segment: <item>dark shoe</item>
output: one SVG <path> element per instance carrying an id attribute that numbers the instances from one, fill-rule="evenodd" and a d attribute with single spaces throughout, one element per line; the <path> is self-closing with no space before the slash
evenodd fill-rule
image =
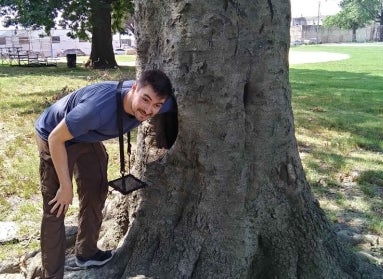
<path id="1" fill-rule="evenodd" d="M 80 256 L 76 256 L 75 259 L 76 265 L 79 267 L 84 267 L 101 266 L 105 264 L 113 258 L 114 252 L 113 250 L 109 250 L 105 251 L 98 250 L 98 252 L 93 256 L 89 258 L 84 258 Z"/>

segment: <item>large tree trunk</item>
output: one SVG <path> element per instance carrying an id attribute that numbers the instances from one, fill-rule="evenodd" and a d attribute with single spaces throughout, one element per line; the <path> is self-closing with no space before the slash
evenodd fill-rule
<path id="1" fill-rule="evenodd" d="M 90 66 L 99 69 L 109 68 L 113 68 L 117 66 L 113 50 L 111 27 L 111 0 L 95 0 L 90 2 L 92 12 L 90 20 L 92 24 L 92 39 L 90 61 Z"/>
<path id="2" fill-rule="evenodd" d="M 138 60 L 141 69 L 160 68 L 169 74 L 174 85 L 178 104 L 178 137 L 168 153 L 158 146 L 163 138 L 159 128 L 165 123 L 158 118 L 140 128 L 135 172 L 151 186 L 123 199 L 117 205 L 121 209 L 116 221 L 120 226 L 119 233 L 127 233 L 112 263 L 103 268 L 82 273 L 80 278 L 129 278 L 141 275 L 146 278 L 371 278 L 381 278 L 381 270 L 357 258 L 337 239 L 307 184 L 298 153 L 294 132 L 288 64 L 290 8 L 288 1 L 225 1 L 211 0 L 149 1 L 136 1 Z"/>

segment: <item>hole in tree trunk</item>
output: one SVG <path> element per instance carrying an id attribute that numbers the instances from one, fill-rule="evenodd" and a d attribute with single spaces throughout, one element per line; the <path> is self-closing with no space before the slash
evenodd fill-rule
<path id="1" fill-rule="evenodd" d="M 160 114 L 156 116 L 152 119 L 155 132 L 155 139 L 157 148 L 163 148 L 170 149 L 174 143 L 177 137 L 178 133 L 178 129 L 177 104 L 175 111 Z"/>

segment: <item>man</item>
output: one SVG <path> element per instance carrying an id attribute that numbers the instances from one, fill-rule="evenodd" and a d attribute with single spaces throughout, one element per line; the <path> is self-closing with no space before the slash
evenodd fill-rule
<path id="1" fill-rule="evenodd" d="M 64 217 L 73 198 L 72 175 L 76 178 L 80 207 L 78 220 L 79 226 L 75 247 L 76 259 L 76 264 L 81 267 L 94 266 L 101 266 L 113 258 L 113 251 L 102 251 L 96 248 L 102 221 L 102 211 L 107 195 L 107 170 L 108 156 L 102 143 L 103 140 L 118 137 L 116 89 L 118 83 L 109 81 L 86 86 L 62 98 L 43 112 L 36 122 L 37 142 L 40 159 L 40 172 L 41 188 L 43 199 L 43 215 L 41 227 L 41 243 L 43 274 L 43 278 L 63 278 L 65 258 L 65 236 Z M 143 72 L 138 82 L 128 81 L 124 82 L 121 93 L 123 112 L 123 129 L 124 133 L 134 128 L 144 121 L 159 113 L 170 111 L 175 105 L 172 95 L 172 86 L 168 77 L 162 72 L 158 70 L 151 70 Z"/>

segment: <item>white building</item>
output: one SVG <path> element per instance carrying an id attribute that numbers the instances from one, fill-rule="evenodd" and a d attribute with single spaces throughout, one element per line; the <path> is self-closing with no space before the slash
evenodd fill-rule
<path id="1" fill-rule="evenodd" d="M 89 55 L 91 51 L 91 42 L 78 39 L 71 39 L 66 35 L 70 30 L 57 29 L 53 29 L 50 36 L 45 35 L 42 30 L 12 29 L 7 30 L 0 30 L 0 48 L 1 52 L 10 51 L 8 50 L 18 49 L 22 51 L 26 51 L 38 53 L 44 57 L 58 57 L 65 49 L 79 49 L 87 55 Z M 113 37 L 113 48 L 120 48 L 135 47 L 135 40 L 133 34 L 126 35 L 116 34 Z"/>

